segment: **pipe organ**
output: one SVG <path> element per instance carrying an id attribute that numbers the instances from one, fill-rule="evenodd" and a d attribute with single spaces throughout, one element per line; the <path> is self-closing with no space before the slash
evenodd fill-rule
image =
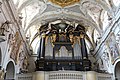
<path id="1" fill-rule="evenodd" d="M 66 23 L 58 23 L 56 24 L 51 24 L 51 25 L 49 28 L 48 25 L 44 25 L 40 27 L 40 39 L 38 56 L 36 62 L 36 71 L 49 71 L 66 70 L 83 71 L 87 71 L 91 70 L 91 63 L 89 59 L 88 60 L 88 55 L 86 46 L 85 37 L 86 35 L 84 26 L 78 25 L 75 27 L 72 26 Z"/>

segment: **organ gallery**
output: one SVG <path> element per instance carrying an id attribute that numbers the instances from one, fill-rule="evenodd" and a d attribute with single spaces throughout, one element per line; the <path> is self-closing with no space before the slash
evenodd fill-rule
<path id="1" fill-rule="evenodd" d="M 40 41 L 38 51 L 38 56 L 36 62 L 36 70 L 44 71 L 51 71 L 64 70 L 62 69 L 67 70 L 83 71 L 87 71 L 91 70 L 91 61 L 89 60 L 87 51 L 85 39 L 86 39 L 86 35 L 87 35 L 85 31 L 85 27 L 82 26 L 78 24 L 77 26 L 73 26 L 64 22 L 62 22 L 60 23 L 48 25 L 43 25 L 40 29 L 39 36 L 40 34 Z M 50 49 L 52 50 L 49 50 Z M 47 51 L 48 50 L 50 51 Z"/>

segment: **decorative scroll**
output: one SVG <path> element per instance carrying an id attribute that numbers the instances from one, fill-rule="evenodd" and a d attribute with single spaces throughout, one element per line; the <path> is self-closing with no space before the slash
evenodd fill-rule
<path id="1" fill-rule="evenodd" d="M 10 58 L 11 58 L 17 63 L 19 53 L 18 55 L 19 52 L 19 49 L 21 45 L 22 40 L 21 39 L 20 35 L 17 31 L 13 39 L 13 46 L 11 50 Z"/>

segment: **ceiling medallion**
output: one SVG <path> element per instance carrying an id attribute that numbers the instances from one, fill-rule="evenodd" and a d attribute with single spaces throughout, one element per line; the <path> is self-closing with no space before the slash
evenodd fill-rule
<path id="1" fill-rule="evenodd" d="M 48 0 L 51 1 L 53 3 L 58 5 L 62 7 L 68 6 L 76 3 L 80 1 L 81 0 Z"/>

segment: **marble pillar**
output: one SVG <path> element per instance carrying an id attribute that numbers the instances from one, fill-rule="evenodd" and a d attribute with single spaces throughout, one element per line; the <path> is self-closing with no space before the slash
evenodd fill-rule
<path id="1" fill-rule="evenodd" d="M 42 38 L 40 38 L 40 43 L 39 48 L 38 59 L 40 59 L 41 55 L 41 48 Z"/>

